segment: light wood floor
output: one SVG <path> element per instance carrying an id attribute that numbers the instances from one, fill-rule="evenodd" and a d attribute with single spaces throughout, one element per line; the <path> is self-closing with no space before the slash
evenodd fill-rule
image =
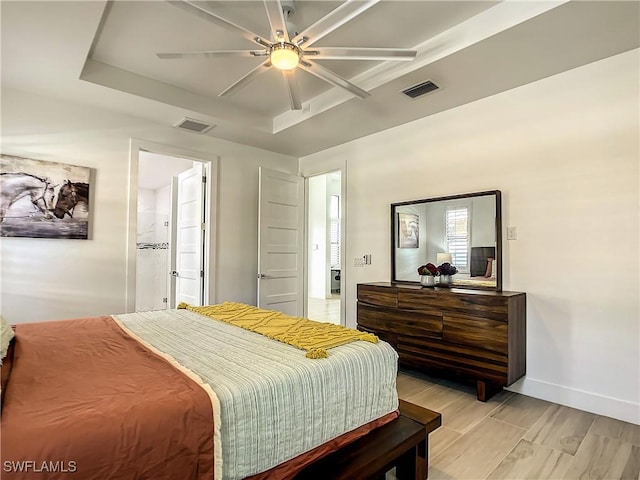
<path id="1" fill-rule="evenodd" d="M 310 319 L 323 322 L 328 322 L 340 325 L 340 294 L 332 294 L 331 298 L 325 299 L 321 299 L 309 297 L 308 300 L 308 313 L 307 317 Z"/>
<path id="2" fill-rule="evenodd" d="M 440 379 L 431 378 L 414 371 L 401 370 L 397 383 L 400 398 L 441 413 L 443 417 L 443 425 L 430 435 L 430 455 L 429 480 L 478 479 L 612 479 L 640 480 L 640 426 L 589 413 L 518 394 L 504 391 L 485 403 L 477 401 L 474 388 Z M 390 472 L 388 479 L 396 478 Z"/>

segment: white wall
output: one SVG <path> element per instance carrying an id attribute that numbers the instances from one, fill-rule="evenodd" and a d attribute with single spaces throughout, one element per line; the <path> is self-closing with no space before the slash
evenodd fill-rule
<path id="1" fill-rule="evenodd" d="M 495 224 L 496 213 L 495 197 L 475 197 L 472 202 L 471 225 L 471 247 L 484 247 L 496 245 Z"/>
<path id="2" fill-rule="evenodd" d="M 170 184 L 172 177 L 176 176 L 180 173 L 186 171 L 194 166 L 194 161 L 192 160 L 169 155 L 165 155 L 143 150 L 139 152 L 138 159 L 138 175 L 137 179 L 139 188 L 155 190 L 163 186 Z"/>
<path id="3" fill-rule="evenodd" d="M 172 198 L 171 197 L 171 184 L 168 184 L 154 191 L 156 200 L 155 210 L 157 214 L 169 216 L 170 215 Z"/>
<path id="4" fill-rule="evenodd" d="M 639 195 L 639 51 L 632 51 L 303 158 L 301 172 L 347 161 L 347 259 L 372 252 L 373 265 L 354 269 L 347 260 L 347 325 L 355 325 L 356 283 L 390 280 L 390 234 L 389 203 L 413 199 L 495 189 L 503 192 L 503 226 L 518 226 L 518 241 L 507 241 L 503 232 L 504 289 L 527 292 L 527 377 L 513 387 L 523 393 L 638 423 L 640 419 Z"/>
<path id="5" fill-rule="evenodd" d="M 326 286 L 327 282 L 326 259 L 328 253 L 327 236 L 327 176 L 322 175 L 309 178 L 308 185 L 309 190 L 308 195 L 309 200 L 308 223 L 309 232 L 308 267 L 309 271 L 308 280 L 308 297 L 325 299 L 327 295 L 327 291 Z"/>
<path id="6" fill-rule="evenodd" d="M 46 97 L 2 88 L 2 152 L 7 154 L 92 167 L 94 175 L 91 204 L 90 240 L 62 240 L 3 238 L 0 247 L 2 274 L 1 310 L 4 318 L 13 323 L 118 313 L 125 310 L 128 175 L 129 171 L 129 143 L 131 138 L 218 155 L 220 160 L 218 194 L 219 215 L 217 228 L 218 274 L 216 281 L 217 301 L 232 300 L 256 304 L 258 172 L 259 165 L 296 174 L 298 167 L 297 159 L 156 124 L 146 120 L 101 109 L 81 106 Z"/>

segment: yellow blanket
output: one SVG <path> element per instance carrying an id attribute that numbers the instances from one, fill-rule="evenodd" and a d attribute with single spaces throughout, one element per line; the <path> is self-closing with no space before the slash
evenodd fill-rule
<path id="1" fill-rule="evenodd" d="M 377 343 L 378 339 L 375 335 L 333 324 L 318 322 L 298 317 L 289 316 L 279 312 L 267 310 L 235 302 L 226 302 L 221 304 L 206 306 L 192 306 L 185 303 L 178 305 L 177 309 L 186 309 L 231 324 L 307 351 L 306 358 L 324 358 L 328 357 L 327 349 L 360 340 Z"/>

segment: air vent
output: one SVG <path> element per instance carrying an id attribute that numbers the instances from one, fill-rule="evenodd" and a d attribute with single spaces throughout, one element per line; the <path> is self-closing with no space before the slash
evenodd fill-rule
<path id="1" fill-rule="evenodd" d="M 436 84 L 431 81 L 425 81 L 425 82 L 415 85 L 404 90 L 401 92 L 412 98 L 416 98 L 436 90 L 440 88 Z"/>
<path id="2" fill-rule="evenodd" d="M 197 133 L 204 133 L 215 126 L 208 124 L 201 121 L 185 117 L 181 121 L 174 125 L 176 127 L 191 131 Z"/>

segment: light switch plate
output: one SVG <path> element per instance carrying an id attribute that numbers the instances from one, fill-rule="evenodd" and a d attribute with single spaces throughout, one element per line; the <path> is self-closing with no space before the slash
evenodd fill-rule
<path id="1" fill-rule="evenodd" d="M 513 227 L 507 227 L 507 239 L 510 240 L 516 240 L 517 238 L 517 231 L 515 226 Z"/>

